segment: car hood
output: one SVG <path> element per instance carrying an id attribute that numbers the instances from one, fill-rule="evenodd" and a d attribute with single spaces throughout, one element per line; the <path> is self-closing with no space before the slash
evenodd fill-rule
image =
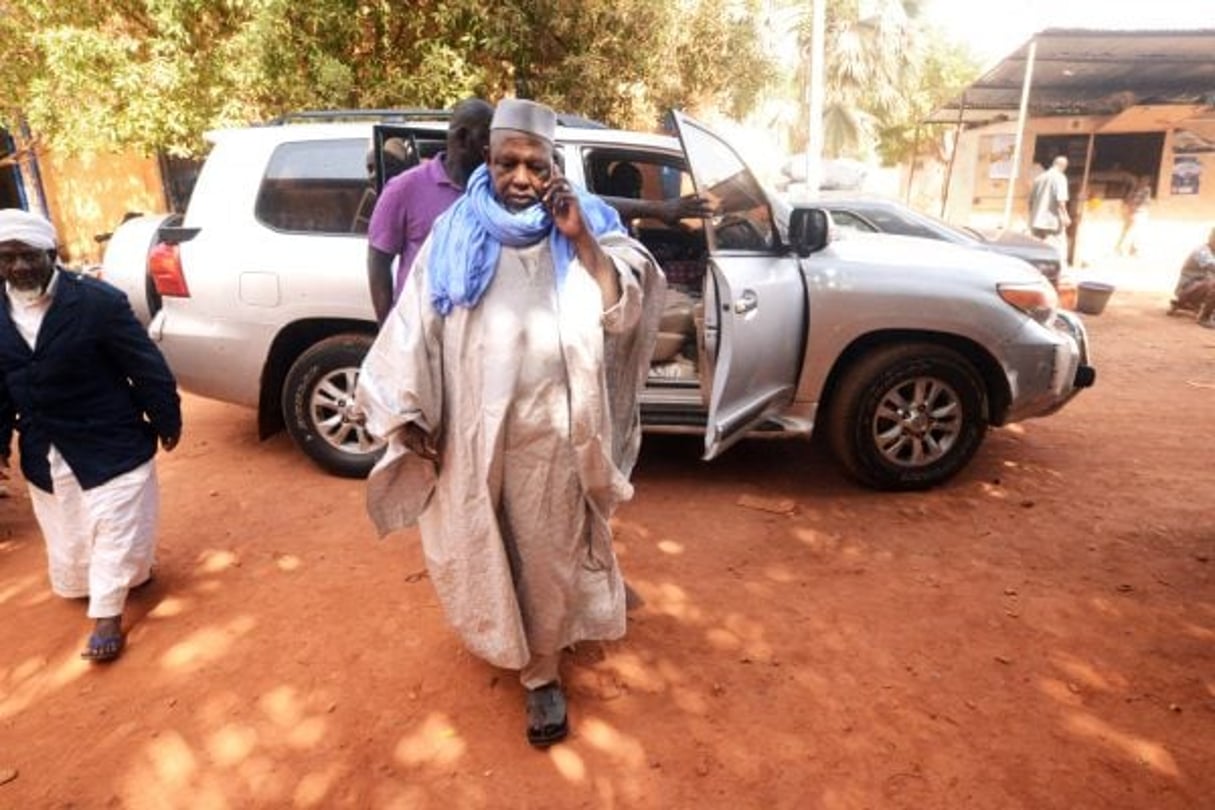
<path id="1" fill-rule="evenodd" d="M 1041 273 L 1022 259 L 978 247 L 968 247 L 934 239 L 883 234 L 850 233 L 845 237 L 836 237 L 826 249 L 836 257 L 850 262 L 928 272 L 964 273 L 978 280 L 997 282 L 1032 282 L 1041 280 Z"/>
<path id="2" fill-rule="evenodd" d="M 1006 231 L 985 230 L 979 232 L 988 245 L 1012 251 L 1014 250 L 1020 255 L 1041 255 L 1047 258 L 1057 258 L 1057 254 L 1054 248 L 1041 240 L 1029 235 L 1012 231 Z"/>

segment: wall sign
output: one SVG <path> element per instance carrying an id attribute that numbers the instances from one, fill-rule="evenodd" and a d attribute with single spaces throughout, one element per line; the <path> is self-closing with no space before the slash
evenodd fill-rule
<path id="1" fill-rule="evenodd" d="M 1194 195 L 1199 194 L 1202 165 L 1199 158 L 1191 155 L 1175 155 L 1171 178 L 1171 195 Z"/>

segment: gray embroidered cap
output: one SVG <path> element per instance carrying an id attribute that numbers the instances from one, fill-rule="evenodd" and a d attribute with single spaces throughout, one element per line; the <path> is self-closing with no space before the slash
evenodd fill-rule
<path id="1" fill-rule="evenodd" d="M 522 99 L 502 99 L 496 106 L 490 129 L 507 129 L 525 132 L 534 135 L 551 143 L 555 142 L 556 115 L 554 111 L 545 105 Z"/>

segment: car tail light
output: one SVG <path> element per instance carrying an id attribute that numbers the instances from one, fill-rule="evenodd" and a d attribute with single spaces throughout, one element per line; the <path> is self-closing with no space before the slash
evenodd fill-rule
<path id="1" fill-rule="evenodd" d="M 1058 307 L 1058 294 L 1051 284 L 1044 278 L 1040 282 L 1028 283 L 1009 283 L 997 285 L 999 295 L 1007 303 L 1021 311 L 1037 322 L 1044 324 L 1051 322 Z"/>
<path id="2" fill-rule="evenodd" d="M 148 271 L 152 278 L 155 287 L 159 295 L 173 297 L 190 297 L 189 291 L 182 268 L 179 244 L 161 242 L 154 246 L 149 253 L 148 264 Z"/>

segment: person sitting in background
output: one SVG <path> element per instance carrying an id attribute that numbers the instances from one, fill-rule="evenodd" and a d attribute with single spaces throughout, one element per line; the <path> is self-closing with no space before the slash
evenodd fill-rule
<path id="1" fill-rule="evenodd" d="M 1170 304 L 1169 315 L 1184 310 L 1196 310 L 1198 325 L 1208 328 L 1215 328 L 1215 228 L 1211 228 L 1207 242 L 1193 251 L 1186 260 L 1181 269 L 1173 300 Z"/>

